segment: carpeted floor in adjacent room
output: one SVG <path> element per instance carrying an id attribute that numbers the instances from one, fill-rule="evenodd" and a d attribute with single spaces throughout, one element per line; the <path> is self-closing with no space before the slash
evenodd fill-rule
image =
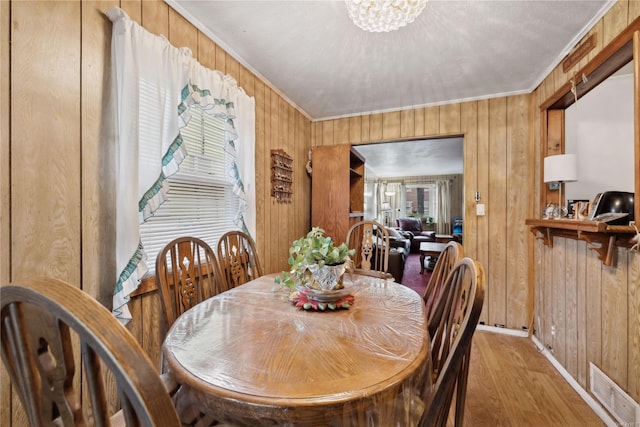
<path id="1" fill-rule="evenodd" d="M 406 259 L 402 281 L 402 284 L 411 288 L 421 295 L 423 295 L 431 273 L 425 270 L 423 274 L 420 274 L 420 254 L 410 254 Z"/>

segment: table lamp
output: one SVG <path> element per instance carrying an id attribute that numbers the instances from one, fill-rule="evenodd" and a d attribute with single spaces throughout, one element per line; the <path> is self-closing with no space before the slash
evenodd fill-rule
<path id="1" fill-rule="evenodd" d="M 577 159 L 575 154 L 564 154 L 549 156 L 544 158 L 544 183 L 559 182 L 559 218 L 565 217 L 567 213 L 562 195 L 562 184 L 566 182 L 577 181 Z"/>

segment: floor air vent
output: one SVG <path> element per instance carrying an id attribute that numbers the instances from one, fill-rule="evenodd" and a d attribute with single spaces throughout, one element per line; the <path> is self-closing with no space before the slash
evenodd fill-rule
<path id="1" fill-rule="evenodd" d="M 610 413 L 624 426 L 633 426 L 640 425 L 640 405 L 636 402 L 628 395 L 614 382 L 592 363 L 590 363 L 590 378 L 591 392 Z"/>

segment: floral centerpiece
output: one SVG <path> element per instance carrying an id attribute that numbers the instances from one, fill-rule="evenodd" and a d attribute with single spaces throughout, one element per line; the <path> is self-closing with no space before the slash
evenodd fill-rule
<path id="1" fill-rule="evenodd" d="M 277 284 L 281 284 L 291 289 L 297 286 L 303 286 L 318 291 L 332 291 L 343 288 L 343 272 L 352 270 L 353 264 L 351 257 L 356 252 L 344 243 L 336 246 L 330 237 L 325 235 L 325 230 L 319 227 L 314 227 L 306 236 L 294 241 L 289 250 L 289 257 L 288 262 L 291 267 L 289 272 L 284 271 L 274 279 Z"/>
<path id="2" fill-rule="evenodd" d="M 353 269 L 353 262 L 351 258 L 355 252 L 344 243 L 336 246 L 330 237 L 326 236 L 324 229 L 315 226 L 306 236 L 294 241 L 289 250 L 289 257 L 288 262 L 291 267 L 290 271 L 284 271 L 275 278 L 275 283 L 286 286 L 290 291 L 289 300 L 297 307 L 307 310 L 314 310 L 321 311 L 330 310 L 347 309 L 354 303 L 354 298 L 343 284 L 344 273 Z"/>

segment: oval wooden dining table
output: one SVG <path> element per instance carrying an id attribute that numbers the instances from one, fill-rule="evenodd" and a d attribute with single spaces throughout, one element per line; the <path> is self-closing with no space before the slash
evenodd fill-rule
<path id="1" fill-rule="evenodd" d="M 351 308 L 332 311 L 306 311 L 290 303 L 288 290 L 274 290 L 274 275 L 266 275 L 200 303 L 179 317 L 170 329 L 163 345 L 165 369 L 181 386 L 177 398 L 179 407 L 190 407 L 210 417 L 237 425 L 258 426 L 302 426 L 319 425 L 342 426 L 412 426 L 423 409 L 422 403 L 431 392 L 429 339 L 422 297 L 413 290 L 395 282 L 361 275 L 347 275 L 346 284 L 354 298 Z"/>

